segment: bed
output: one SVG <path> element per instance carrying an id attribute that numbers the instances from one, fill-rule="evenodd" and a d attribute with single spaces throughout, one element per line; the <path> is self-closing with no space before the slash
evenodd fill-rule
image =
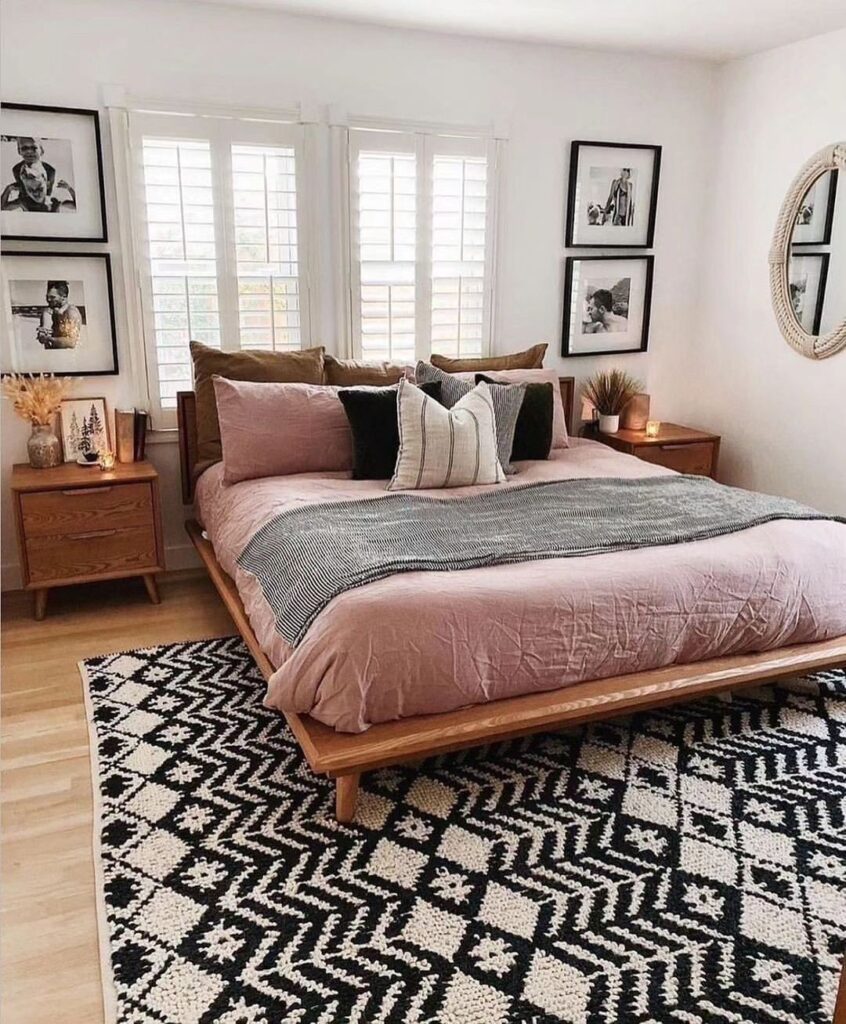
<path id="1" fill-rule="evenodd" d="M 336 779 L 336 815 L 343 822 L 354 818 L 361 772 L 467 747 L 622 714 L 797 673 L 846 664 L 846 529 L 841 523 L 778 521 L 700 543 L 541 562 L 488 566 L 450 573 L 449 588 L 438 571 L 392 576 L 340 595 L 317 616 L 301 643 L 293 648 L 274 630 L 275 620 L 255 579 L 238 564 L 239 551 L 281 509 L 384 496 L 383 483 L 348 480 L 348 474 L 312 474 L 223 485 L 219 466 L 206 470 L 192 487 L 196 442 L 193 393 L 181 393 L 177 400 L 185 503 L 196 497 L 198 517 L 187 522 L 188 533 L 268 684 L 267 704 L 283 712 L 312 769 Z M 589 441 L 576 441 L 545 463 L 525 464 L 517 485 L 594 477 L 636 478 L 672 473 Z M 568 422 L 572 419 L 573 378 L 561 379 Z M 439 500 L 456 500 L 456 492 L 439 492 Z M 376 618 L 383 628 L 372 632 L 367 625 Z"/>

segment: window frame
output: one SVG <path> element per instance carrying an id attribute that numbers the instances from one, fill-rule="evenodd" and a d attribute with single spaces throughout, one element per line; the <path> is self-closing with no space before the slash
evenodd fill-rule
<path id="1" fill-rule="evenodd" d="M 344 172 L 342 209 L 345 217 L 343 232 L 347 306 L 344 326 L 347 334 L 347 350 L 355 359 L 362 359 L 361 328 L 361 265 L 358 255 L 358 218 L 357 162 L 360 152 L 390 152 L 394 150 L 415 154 L 417 161 L 415 301 L 415 360 L 428 359 L 432 351 L 432 301 L 433 161 L 436 156 L 484 156 L 487 162 L 487 173 L 482 337 L 480 354 L 485 357 L 493 350 L 496 332 L 497 284 L 499 274 L 498 243 L 502 140 L 487 132 L 452 132 L 446 127 L 429 127 L 415 123 L 398 124 L 394 128 L 383 122 L 372 123 L 362 120 L 344 127 Z"/>
<path id="2" fill-rule="evenodd" d="M 285 116 L 274 117 L 265 112 L 208 112 L 195 110 L 153 109 L 140 105 L 125 109 L 126 166 L 130 244 L 124 246 L 125 257 L 130 264 L 136 293 L 139 345 L 144 355 L 146 402 L 157 430 L 173 430 L 176 426 L 176 409 L 161 405 L 158 360 L 146 218 L 146 201 L 143 161 L 143 137 L 152 137 L 209 141 L 211 160 L 221 351 L 237 351 L 241 348 L 232 177 L 232 145 L 279 146 L 293 148 L 295 157 L 298 293 L 300 317 L 300 349 L 313 345 L 317 299 L 315 265 L 317 250 L 313 212 L 310 123 Z"/>

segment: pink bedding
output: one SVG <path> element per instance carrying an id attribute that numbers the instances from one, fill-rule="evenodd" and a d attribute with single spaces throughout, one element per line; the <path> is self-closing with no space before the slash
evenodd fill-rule
<path id="1" fill-rule="evenodd" d="M 674 546 L 447 572 L 421 572 L 393 576 L 338 596 L 321 612 L 298 647 L 290 648 L 275 631 L 274 617 L 255 579 L 235 564 L 239 554 L 256 531 L 274 515 L 292 507 L 352 498 L 378 498 L 386 494 L 383 481 L 352 481 L 347 473 L 311 474 L 248 481 L 226 486 L 219 463 L 204 473 L 197 486 L 197 508 L 223 569 L 233 576 L 257 637 L 276 669 L 268 685 L 267 706 L 309 714 L 341 731 L 360 732 L 377 722 L 435 712 L 594 679 L 731 654 L 759 651 L 846 634 L 846 525 L 824 521 L 777 521 L 716 539 Z M 517 464 L 521 471 L 502 487 L 544 480 L 604 476 L 641 478 L 670 472 L 590 441 L 571 440 L 572 447 L 553 451 L 550 461 Z M 485 488 L 419 492 L 447 501 Z"/>

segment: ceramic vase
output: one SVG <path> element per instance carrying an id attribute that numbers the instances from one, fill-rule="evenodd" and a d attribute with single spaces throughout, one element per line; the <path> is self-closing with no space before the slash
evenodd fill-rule
<path id="1" fill-rule="evenodd" d="M 33 424 L 32 433 L 27 443 L 27 449 L 30 466 L 37 469 L 55 467 L 61 463 L 61 448 L 60 441 L 49 425 Z"/>

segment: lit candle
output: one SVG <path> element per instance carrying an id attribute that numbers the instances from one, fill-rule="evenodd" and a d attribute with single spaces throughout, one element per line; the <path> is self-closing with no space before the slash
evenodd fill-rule
<path id="1" fill-rule="evenodd" d="M 100 453 L 98 461 L 99 466 L 102 471 L 109 471 L 115 468 L 115 454 L 109 450 L 105 450 Z"/>
<path id="2" fill-rule="evenodd" d="M 646 426 L 646 437 L 655 438 L 659 436 L 661 425 L 661 421 L 653 420 L 648 420 Z"/>

